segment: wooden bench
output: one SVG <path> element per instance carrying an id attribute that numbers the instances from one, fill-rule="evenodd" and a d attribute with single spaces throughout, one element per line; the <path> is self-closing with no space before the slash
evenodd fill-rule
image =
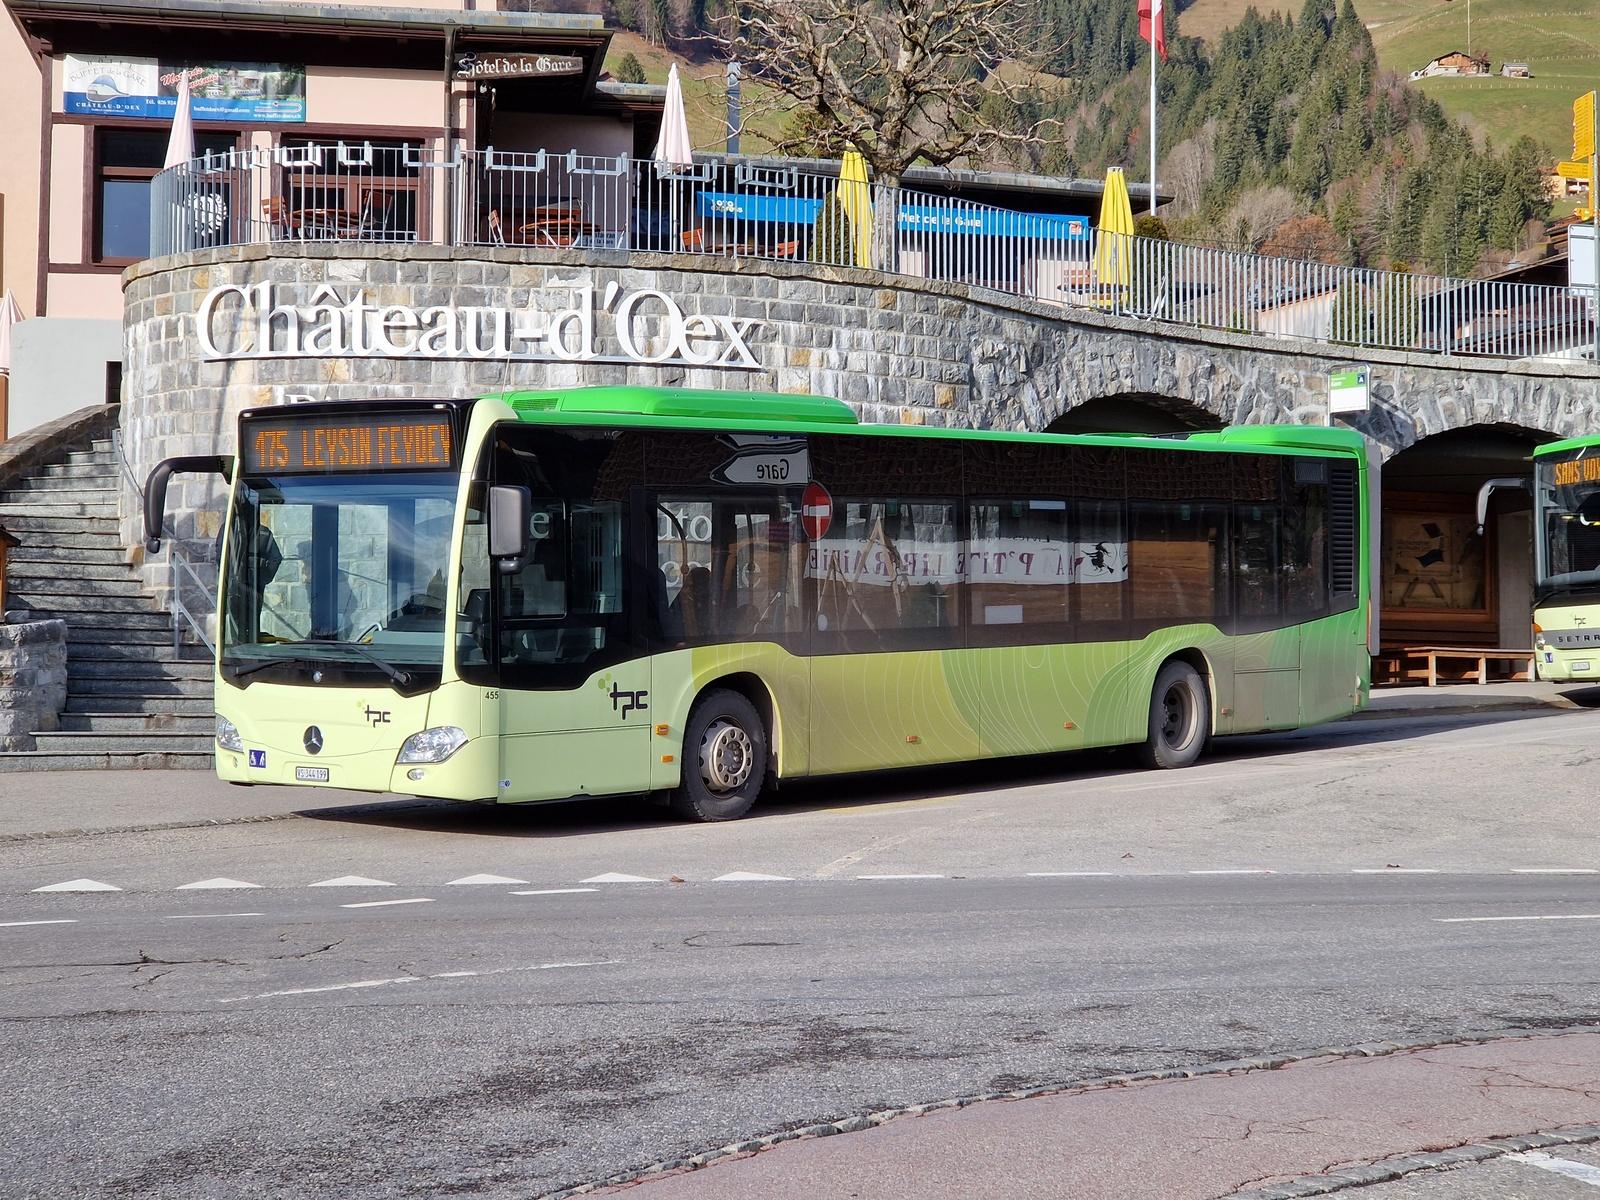
<path id="1" fill-rule="evenodd" d="M 1509 680 L 1524 681 L 1533 679 L 1534 650 L 1485 647 L 1406 646 L 1384 648 L 1374 659 L 1375 681 L 1396 682 L 1423 681 L 1429 687 L 1438 686 L 1442 675 L 1447 682 L 1474 680 L 1481 685 L 1489 682 L 1489 663 L 1511 663 L 1503 677 Z M 1441 662 L 1466 664 L 1455 669 L 1447 665 L 1441 669 Z"/>

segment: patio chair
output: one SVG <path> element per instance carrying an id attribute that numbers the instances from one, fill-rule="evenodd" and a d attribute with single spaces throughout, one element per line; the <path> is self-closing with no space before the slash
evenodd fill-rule
<path id="1" fill-rule="evenodd" d="M 268 226 L 268 239 L 285 240 L 300 236 L 299 223 L 284 198 L 275 196 L 266 198 L 261 201 L 263 219 Z"/>
<path id="2" fill-rule="evenodd" d="M 359 238 L 369 238 L 376 234 L 388 232 L 390 215 L 396 200 L 394 191 L 387 189 L 367 189 L 362 191 L 360 214 L 354 227 L 344 235 Z"/>
<path id="3" fill-rule="evenodd" d="M 490 208 L 487 219 L 487 231 L 488 241 L 495 246 L 506 246 L 506 241 L 503 225 L 499 210 L 495 208 Z"/>

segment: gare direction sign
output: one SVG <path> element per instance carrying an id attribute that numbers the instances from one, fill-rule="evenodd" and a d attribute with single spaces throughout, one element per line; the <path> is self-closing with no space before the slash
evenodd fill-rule
<path id="1" fill-rule="evenodd" d="M 457 56 L 454 75 L 460 80 L 532 78 L 579 75 L 585 73 L 586 68 L 582 57 L 541 54 L 498 54 L 480 58 L 473 53 Z"/>
<path id="2" fill-rule="evenodd" d="M 211 361 L 293 358 L 356 357 L 403 359 L 605 363 L 710 367 L 737 370 L 762 370 L 752 339 L 767 323 L 759 318 L 690 312 L 671 295 L 651 287 L 628 291 L 613 281 L 602 288 L 576 281 L 548 287 L 560 297 L 545 307 L 376 304 L 360 289 L 347 298 L 331 284 L 316 285 L 305 303 L 293 304 L 273 281 L 250 285 L 226 284 L 212 288 L 199 303 L 194 317 L 202 358 Z"/>

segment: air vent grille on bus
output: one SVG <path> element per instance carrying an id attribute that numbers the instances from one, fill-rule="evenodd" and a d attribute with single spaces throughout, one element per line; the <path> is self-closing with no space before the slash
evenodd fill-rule
<path id="1" fill-rule="evenodd" d="M 1356 592 L 1359 575 L 1358 470 L 1356 464 L 1337 462 L 1331 465 L 1329 500 L 1329 527 L 1332 556 L 1331 581 L 1334 594 L 1351 596 Z"/>

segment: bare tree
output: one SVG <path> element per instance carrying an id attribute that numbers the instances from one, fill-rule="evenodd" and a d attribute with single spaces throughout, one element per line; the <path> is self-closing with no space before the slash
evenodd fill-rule
<path id="1" fill-rule="evenodd" d="M 742 0 L 717 37 L 724 53 L 744 63 L 749 74 L 800 108 L 814 113 L 860 151 L 882 185 L 897 185 L 907 168 L 919 162 L 940 166 L 983 157 L 1001 146 L 1038 140 L 1055 122 L 1018 115 L 1034 111 L 1045 90 L 1038 72 L 1028 66 L 1044 57 L 1042 26 L 1019 18 L 1017 0 Z"/>

